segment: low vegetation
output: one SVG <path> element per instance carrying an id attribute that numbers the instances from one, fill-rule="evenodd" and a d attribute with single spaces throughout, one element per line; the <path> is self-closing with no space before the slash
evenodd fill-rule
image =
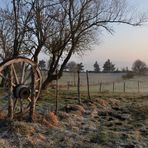
<path id="1" fill-rule="evenodd" d="M 49 147 L 54 148 L 65 147 L 69 148 L 74 147 L 91 148 L 100 147 L 104 147 L 108 148 L 113 147 L 148 147 L 147 137 L 148 139 L 148 103 L 147 94 L 132 94 L 126 93 L 122 94 L 116 93 L 113 94 L 109 93 L 102 93 L 93 96 L 91 100 L 88 100 L 84 94 L 81 105 L 77 104 L 75 99 L 71 97 L 69 98 L 63 98 L 59 99 L 60 106 L 57 115 L 52 111 L 50 109 L 54 110 L 55 104 L 54 99 L 50 96 L 51 92 L 44 92 L 41 97 L 37 104 L 37 110 L 34 123 L 29 123 L 24 120 L 20 121 L 15 120 L 11 121 L 5 119 L 5 114 L 2 112 L 0 112 L 0 143 L 1 147 L 13 148 L 14 147 L 34 147 L 38 148 L 43 147 Z M 46 108 L 51 102 L 52 107 Z"/>

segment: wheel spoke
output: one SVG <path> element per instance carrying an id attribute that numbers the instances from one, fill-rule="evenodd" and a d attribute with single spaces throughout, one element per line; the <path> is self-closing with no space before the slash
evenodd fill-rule
<path id="1" fill-rule="evenodd" d="M 23 84 L 25 75 L 25 63 L 23 62 L 22 64 L 22 68 L 21 79 L 20 83 Z"/>
<path id="2" fill-rule="evenodd" d="M 22 99 L 19 98 L 20 106 L 20 111 L 22 114 L 23 110 L 23 103 Z"/>
<path id="3" fill-rule="evenodd" d="M 29 97 L 27 98 L 29 102 L 31 102 L 31 98 Z"/>
<path id="4" fill-rule="evenodd" d="M 27 79 L 28 81 L 31 75 L 31 70 L 29 73 L 25 78 L 23 83 L 26 84 L 27 83 L 28 85 L 27 81 Z"/>
<path id="5" fill-rule="evenodd" d="M 12 70 L 14 74 L 15 79 L 17 84 L 19 84 L 19 82 L 17 74 L 15 69 L 14 64 L 11 64 Z"/>
<path id="6" fill-rule="evenodd" d="M 17 101 L 19 99 L 16 98 L 15 97 L 13 109 L 15 112 Z"/>

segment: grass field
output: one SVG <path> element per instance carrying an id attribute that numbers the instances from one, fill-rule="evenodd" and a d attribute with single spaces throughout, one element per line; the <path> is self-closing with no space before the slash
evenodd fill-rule
<path id="1" fill-rule="evenodd" d="M 58 111 L 56 115 L 54 113 L 56 106 L 56 89 L 50 88 L 42 92 L 36 104 L 36 110 L 34 123 L 29 123 L 25 121 L 27 115 L 24 116 L 23 120 L 19 121 L 16 119 L 12 121 L 6 120 L 8 99 L 0 99 L 0 147 L 5 147 L 10 148 L 20 147 L 24 148 L 33 147 L 39 148 L 43 147 L 60 148 L 73 148 L 77 147 L 84 148 L 127 148 L 131 147 L 136 148 L 148 148 L 148 142 L 148 93 L 147 88 L 148 80 L 148 76 L 136 77 L 132 79 L 124 81 L 122 78 L 122 74 L 89 74 L 91 99 L 88 100 L 86 82 L 86 77 L 85 73 L 81 73 L 81 104 L 78 104 L 77 91 L 77 87 L 73 85 L 74 75 L 66 72 L 59 81 L 59 88 L 57 100 L 58 104 Z M 102 91 L 100 92 L 100 82 L 102 82 Z M 70 86 L 68 90 L 67 83 L 70 80 Z M 114 81 L 115 92 L 112 94 Z M 124 83 L 127 91 L 123 92 Z M 75 74 L 75 79 L 77 84 L 77 78 Z M 138 90 L 138 85 L 139 87 L 139 93 Z M 1 89 L 0 94 L 2 94 Z"/>
<path id="2" fill-rule="evenodd" d="M 77 104 L 77 100 L 73 98 L 73 93 L 69 94 L 69 98 L 66 103 L 66 95 L 63 91 L 63 97 L 58 100 L 60 107 L 57 116 L 52 113 L 50 107 L 51 105 L 55 106 L 54 90 L 49 90 L 45 92 L 42 92 L 41 99 L 37 101 L 36 110 L 36 120 L 32 123 L 21 121 L 14 120 L 14 121 L 5 120 L 5 116 L 3 115 L 3 111 L 0 112 L 0 124 L 1 128 L 0 133 L 0 147 L 15 148 L 15 147 L 30 148 L 34 147 L 37 148 L 45 147 L 46 148 L 73 148 L 77 147 L 84 148 L 127 148 L 131 147 L 138 148 L 148 148 L 148 143 L 147 139 L 148 137 L 148 103 L 147 94 L 125 93 L 101 93 L 97 95 L 92 96 L 92 100 L 88 100 L 86 96 L 83 97 L 81 106 Z"/>
<path id="3" fill-rule="evenodd" d="M 135 76 L 134 78 L 130 79 L 123 79 L 122 76 L 126 74 L 124 73 L 89 73 L 89 78 L 90 92 L 94 93 L 95 92 L 134 92 L 148 92 L 148 75 L 142 76 Z M 77 74 L 75 73 L 71 73 L 65 72 L 67 73 L 63 73 L 63 75 L 59 81 L 59 88 L 62 90 L 66 90 L 77 91 Z M 80 75 L 80 79 L 81 91 L 87 91 L 87 86 L 86 73 L 81 73 Z M 43 78 L 45 78 L 45 74 L 43 74 Z"/>

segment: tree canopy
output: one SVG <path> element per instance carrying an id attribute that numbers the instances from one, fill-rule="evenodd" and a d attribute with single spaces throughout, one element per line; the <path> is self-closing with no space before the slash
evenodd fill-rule
<path id="1" fill-rule="evenodd" d="M 93 66 L 94 66 L 94 72 L 98 73 L 99 71 L 100 73 L 100 68 L 98 62 L 96 61 Z"/>
<path id="2" fill-rule="evenodd" d="M 113 62 L 109 61 L 111 60 L 109 59 L 104 63 L 103 68 L 103 72 L 114 72 L 115 70 L 115 65 L 111 63 Z"/>
<path id="3" fill-rule="evenodd" d="M 82 62 L 81 63 L 77 63 L 73 61 L 69 62 L 66 66 L 66 69 L 70 72 L 74 72 L 74 73 L 78 71 L 81 72 L 85 71 L 84 70 L 84 66 Z"/>
<path id="4" fill-rule="evenodd" d="M 147 70 L 147 66 L 145 62 L 138 59 L 139 60 L 134 61 L 133 66 L 132 64 L 132 69 L 135 74 L 141 75 L 145 74 L 146 70 Z"/>

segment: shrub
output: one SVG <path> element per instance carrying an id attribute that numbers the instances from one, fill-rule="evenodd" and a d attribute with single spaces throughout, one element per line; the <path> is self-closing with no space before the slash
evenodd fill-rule
<path id="1" fill-rule="evenodd" d="M 130 79 L 134 77 L 134 73 L 132 72 L 127 72 L 126 74 L 121 77 L 124 79 Z"/>

